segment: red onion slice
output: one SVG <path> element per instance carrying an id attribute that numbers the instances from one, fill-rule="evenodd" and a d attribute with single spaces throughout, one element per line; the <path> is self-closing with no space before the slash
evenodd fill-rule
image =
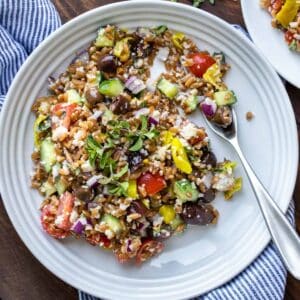
<path id="1" fill-rule="evenodd" d="M 206 117 L 210 117 L 210 118 L 214 116 L 216 112 L 217 108 L 217 106 L 215 102 L 209 98 L 206 98 L 201 104 L 201 108 Z"/>

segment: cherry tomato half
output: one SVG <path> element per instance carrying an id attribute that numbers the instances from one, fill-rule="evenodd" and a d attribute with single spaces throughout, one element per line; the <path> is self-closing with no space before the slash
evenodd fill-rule
<path id="1" fill-rule="evenodd" d="M 194 53 L 188 56 L 193 59 L 193 65 L 189 67 L 190 72 L 192 72 L 195 76 L 200 77 L 202 77 L 206 70 L 216 62 L 209 54 L 201 52 L 197 52 L 199 53 Z"/>
<path id="2" fill-rule="evenodd" d="M 52 212 L 51 205 L 45 205 L 42 209 L 41 219 L 41 223 L 44 230 L 51 236 L 57 239 L 62 239 L 68 236 L 69 235 L 69 231 L 66 231 L 57 227 L 54 222 L 55 220 L 56 215 Z"/>
<path id="3" fill-rule="evenodd" d="M 144 241 L 139 250 L 136 257 L 136 263 L 139 264 L 140 264 L 144 262 L 150 258 L 158 254 L 162 251 L 164 247 L 163 243 L 160 242 L 155 240 L 147 240 L 145 241 Z"/>
<path id="4" fill-rule="evenodd" d="M 289 44 L 293 41 L 294 37 L 294 34 L 292 32 L 288 31 L 286 31 L 285 34 L 285 39 L 288 44 Z"/>
<path id="5" fill-rule="evenodd" d="M 146 193 L 150 196 L 151 196 L 157 193 L 166 187 L 166 183 L 163 177 L 158 174 L 154 174 L 147 172 L 149 173 L 142 174 L 138 179 L 138 184 L 139 186 L 144 185 L 145 187 Z"/>
<path id="6" fill-rule="evenodd" d="M 68 231 L 71 227 L 72 225 L 70 221 L 70 217 L 74 204 L 75 197 L 69 192 L 66 192 L 60 196 L 60 201 L 57 212 L 56 220 L 59 220 L 56 226 L 61 229 Z"/>
<path id="7" fill-rule="evenodd" d="M 102 245 L 106 248 L 109 248 L 111 244 L 111 242 L 104 234 L 98 233 L 96 233 L 91 235 L 87 237 L 86 238 L 86 239 L 90 244 L 94 246 L 97 245 L 104 244 Z"/>
<path id="8" fill-rule="evenodd" d="M 69 129 L 71 122 L 71 116 L 77 105 L 76 103 L 69 104 L 61 103 L 57 103 L 53 108 L 52 112 L 55 114 L 59 113 L 57 112 L 61 112 L 65 113 L 63 115 L 62 125 L 66 128 Z"/>

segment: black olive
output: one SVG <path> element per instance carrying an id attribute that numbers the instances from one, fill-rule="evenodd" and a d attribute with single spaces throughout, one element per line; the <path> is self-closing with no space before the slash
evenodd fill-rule
<path id="1" fill-rule="evenodd" d="M 130 212 L 134 213 L 138 213 L 142 215 L 142 216 L 147 215 L 148 211 L 149 211 L 147 207 L 140 201 L 133 201 L 131 204 L 130 209 L 129 207 Z"/>
<path id="2" fill-rule="evenodd" d="M 208 203 L 212 202 L 215 198 L 216 194 L 215 190 L 211 188 L 207 189 L 203 194 L 203 195 L 199 200 L 199 202 L 204 203 Z"/>
<path id="3" fill-rule="evenodd" d="M 212 167 L 216 167 L 217 163 L 217 161 L 216 157 L 213 152 L 209 151 L 208 152 L 204 152 L 201 158 L 201 162 L 207 165 L 211 165 Z"/>
<path id="4" fill-rule="evenodd" d="M 221 127 L 226 128 L 232 124 L 232 114 L 231 109 L 227 106 L 219 106 L 214 116 L 211 120 L 213 122 L 217 125 Z"/>
<path id="5" fill-rule="evenodd" d="M 212 223 L 216 216 L 216 214 L 212 206 L 193 203 L 186 203 L 184 204 L 183 205 L 183 209 L 181 215 L 182 219 L 188 224 L 197 225 L 206 225 Z"/>
<path id="6" fill-rule="evenodd" d="M 118 114 L 124 114 L 130 111 L 131 109 L 130 104 L 128 100 L 125 96 L 125 95 L 120 94 L 112 103 L 110 109 L 111 109 L 113 113 Z"/>
<path id="7" fill-rule="evenodd" d="M 94 196 L 94 191 L 91 189 L 87 187 L 81 186 L 82 187 L 77 187 L 75 190 L 75 197 L 81 200 L 81 201 L 88 202 L 92 201 L 92 200 Z"/>
<path id="8" fill-rule="evenodd" d="M 129 152 L 128 157 L 128 161 L 130 170 L 133 172 L 137 171 L 141 166 L 142 168 L 142 159 L 143 161 L 142 155 L 138 152 Z"/>
<path id="9" fill-rule="evenodd" d="M 96 87 L 95 87 L 88 89 L 85 94 L 86 99 L 88 103 L 92 106 L 98 103 L 103 101 L 104 97 L 103 96 L 98 90 Z"/>
<path id="10" fill-rule="evenodd" d="M 98 69 L 104 72 L 109 73 L 115 73 L 117 69 L 117 63 L 115 57 L 111 55 L 107 55 L 103 57 L 101 57 L 99 58 L 97 64 Z"/>

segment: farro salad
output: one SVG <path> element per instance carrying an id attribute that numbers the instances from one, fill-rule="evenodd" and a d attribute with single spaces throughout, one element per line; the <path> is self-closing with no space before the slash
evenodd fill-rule
<path id="1" fill-rule="evenodd" d="M 269 11 L 273 18 L 272 21 L 272 26 L 281 30 L 285 33 L 285 40 L 291 50 L 295 51 L 300 52 L 300 0 L 260 0 L 261 6 Z"/>
<path id="2" fill-rule="evenodd" d="M 34 141 L 35 147 L 32 157 L 35 164 L 35 171 L 32 177 L 32 187 L 38 190 L 44 197 L 41 207 L 41 223 L 44 230 L 54 238 L 63 239 L 69 236 L 81 237 L 90 243 L 113 251 L 121 263 L 134 259 L 140 264 L 163 250 L 163 241 L 175 234 L 183 232 L 187 224 L 201 225 L 216 224 L 219 212 L 211 205 L 217 192 L 223 192 L 225 199 L 231 199 L 235 193 L 241 189 L 242 180 L 233 175 L 236 163 L 228 160 L 218 162 L 211 148 L 205 128 L 195 126 L 186 116 L 200 108 L 211 121 L 223 127 L 229 126 L 232 121 L 230 105 L 236 102 L 235 94 L 228 89 L 222 79 L 229 68 L 222 53 L 210 54 L 197 48 L 194 42 L 182 33 L 169 30 L 166 26 L 151 28 L 138 28 L 132 31 L 108 25 L 99 30 L 96 40 L 91 43 L 88 49 L 78 54 L 64 73 L 57 78 L 49 78 L 50 95 L 38 98 L 31 109 L 36 115 L 34 126 Z M 154 80 L 151 76 L 151 65 L 161 63 L 166 69 Z"/>

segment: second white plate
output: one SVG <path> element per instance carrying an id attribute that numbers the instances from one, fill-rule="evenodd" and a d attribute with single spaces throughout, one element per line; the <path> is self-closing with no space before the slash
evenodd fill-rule
<path id="1" fill-rule="evenodd" d="M 285 42 L 284 37 L 284 33 L 278 29 L 274 29 L 271 25 L 271 17 L 268 12 L 260 7 L 259 0 L 241 0 L 243 14 L 247 29 L 256 45 L 273 66 L 280 75 L 296 87 L 300 88 L 300 53 L 289 50 L 288 46 Z"/>
<path id="2" fill-rule="evenodd" d="M 294 116 L 288 97 L 280 79 L 270 66 L 247 39 L 228 24 L 212 15 L 185 5 L 162 2 L 144 1 L 140 2 L 123 2 L 98 8 L 76 18 L 63 26 L 40 45 L 21 68 L 10 89 L 1 115 L 0 128 L 1 143 L 0 152 L 0 186 L 6 209 L 17 231 L 31 252 L 50 270 L 59 277 L 75 287 L 102 298 L 132 300 L 145 299 L 180 299 L 193 297 L 221 285 L 243 270 L 263 249 L 269 241 L 269 235 L 246 176 L 239 164 L 237 174 L 244 177 L 243 191 L 236 196 L 233 201 L 227 202 L 220 198 L 214 203 L 220 212 L 219 224 L 207 228 L 192 226 L 182 235 L 167 241 L 165 252 L 140 267 L 119 265 L 111 253 L 89 245 L 83 241 L 69 239 L 62 242 L 53 239 L 44 233 L 40 225 L 40 215 L 39 208 L 42 198 L 38 193 L 30 188 L 30 174 L 33 168 L 30 158 L 33 147 L 33 127 L 34 117 L 30 109 L 36 97 L 46 92 L 48 75 L 63 69 L 65 64 L 73 58 L 75 52 L 85 46 L 95 38 L 97 30 L 101 25 L 112 23 L 127 27 L 146 26 L 166 24 L 170 28 L 181 31 L 194 39 L 201 49 L 208 49 L 212 51 L 223 51 L 232 67 L 226 79 L 229 87 L 235 91 L 239 101 L 236 106 L 239 122 L 241 147 L 260 178 L 282 209 L 286 210 L 293 191 L 297 170 L 298 156 L 297 134 Z M 220 161 L 225 157 L 234 160 L 238 159 L 231 147 L 208 131 L 213 147 Z M 255 119 L 251 122 L 246 121 L 245 115 L 248 110 L 255 112 Z M 194 117 L 199 124 L 204 123 L 200 113 Z"/>

